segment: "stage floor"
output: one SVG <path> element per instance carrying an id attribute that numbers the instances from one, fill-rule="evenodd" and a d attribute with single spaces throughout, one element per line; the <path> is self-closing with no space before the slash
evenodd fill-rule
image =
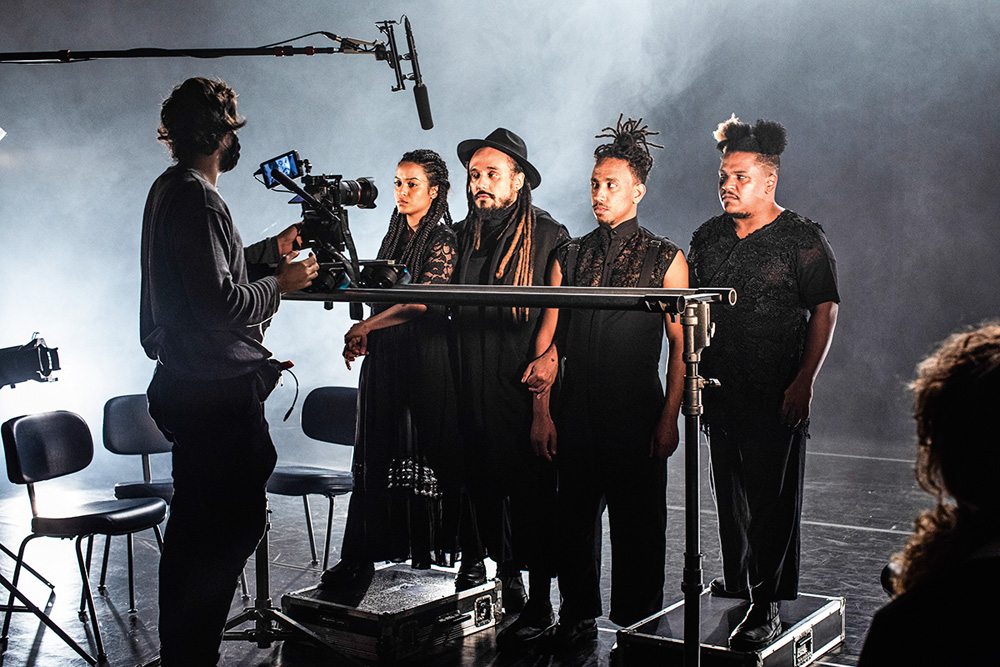
<path id="1" fill-rule="evenodd" d="M 838 442 L 816 436 L 808 445 L 802 540 L 802 591 L 846 598 L 847 643 L 816 663 L 828 665 L 855 665 L 873 612 L 887 601 L 879 583 L 879 572 L 887 560 L 905 542 L 915 515 L 931 503 L 914 483 L 911 443 L 881 444 Z M 113 541 L 107 594 L 94 598 L 110 666 L 131 667 L 155 656 L 158 648 L 156 631 L 157 553 L 152 532 L 136 537 L 137 614 L 128 614 L 127 573 L 124 537 Z M 28 562 L 56 584 L 55 595 L 29 576 L 22 579 L 23 589 L 78 641 L 92 647 L 88 633 L 77 615 L 81 589 L 71 540 L 34 540 L 28 547 Z M 301 499 L 276 496 L 270 499 L 273 529 L 271 535 L 271 596 L 278 607 L 283 593 L 314 586 L 321 568 L 311 565 Z M 606 666 L 617 628 L 605 618 L 599 619 L 599 641 L 572 654 L 555 658 L 529 653 L 512 655 L 495 653 L 492 628 L 466 638 L 433 664 L 518 666 L 539 665 Z M 14 614 L 8 649 L 0 666 L 74 667 L 87 664 L 30 614 Z M 305 644 L 285 642 L 263 650 L 248 642 L 224 642 L 222 664 L 229 666 L 279 666 L 333 665 L 339 663 Z M 665 604 L 679 600 L 683 549 L 683 444 L 671 461 L 668 488 L 668 527 Z M 4 482 L 0 489 L 0 541 L 14 550 L 28 530 L 30 513 L 25 489 Z M 702 443 L 702 540 L 706 581 L 721 575 L 715 515 L 707 478 L 707 447 Z M 94 465 L 77 480 L 41 484 L 37 495 L 45 500 L 56 486 L 67 499 L 109 498 L 115 480 Z M 331 562 L 336 562 L 347 509 L 346 497 L 337 500 Z M 610 590 L 610 550 L 605 516 L 603 592 L 606 612 Z M 313 523 L 321 532 L 325 524 L 326 500 L 313 498 Z M 97 538 L 92 579 L 96 589 L 103 538 Z M 13 568 L 11 560 L 0 553 L 0 571 L 9 577 Z M 238 594 L 233 605 L 234 614 L 245 606 Z M 253 592 L 252 560 L 246 571 Z M 283 427 L 273 429 L 276 442 L 280 442 Z M 556 585 L 552 585 L 553 604 L 559 604 Z M 107 489 L 93 495 L 81 488 Z"/>

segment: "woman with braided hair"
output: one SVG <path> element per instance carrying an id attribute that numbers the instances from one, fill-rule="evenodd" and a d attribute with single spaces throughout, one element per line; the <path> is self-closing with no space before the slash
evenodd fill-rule
<path id="1" fill-rule="evenodd" d="M 350 503 L 340 563 L 323 573 L 323 587 L 341 587 L 370 578 L 375 561 L 412 559 L 413 568 L 428 569 L 432 563 L 451 565 L 456 554 L 459 459 L 455 439 L 455 400 L 447 342 L 447 319 L 441 311 L 419 304 L 375 304 L 370 317 L 354 324 L 345 335 L 344 357 L 348 367 L 357 357 L 364 356 L 359 387 L 359 419 L 353 471 L 355 484 Z M 433 150 L 417 150 L 404 154 L 396 170 L 394 193 L 396 205 L 377 257 L 406 265 L 413 283 L 438 284 L 449 282 L 457 256 L 447 197 L 450 187 L 446 162 Z"/>

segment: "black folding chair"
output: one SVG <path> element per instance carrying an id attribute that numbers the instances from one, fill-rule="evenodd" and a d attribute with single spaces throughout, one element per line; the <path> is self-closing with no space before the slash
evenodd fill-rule
<path id="1" fill-rule="evenodd" d="M 76 538 L 76 553 L 82 581 L 81 618 L 85 617 L 84 604 L 89 609 L 99 661 L 106 658 L 89 581 L 89 557 L 94 535 L 127 535 L 156 526 L 165 518 L 166 504 L 161 498 L 95 501 L 70 508 L 60 508 L 60 513 L 40 515 L 36 501 L 36 483 L 81 471 L 93 460 L 93 439 L 86 422 L 78 415 L 62 410 L 18 417 L 7 421 L 0 428 L 5 452 L 8 476 L 12 483 L 26 485 L 32 512 L 31 532 L 21 543 L 10 588 L 11 596 L 6 610 L 0 642 L 6 644 L 15 598 L 21 599 L 16 590 L 27 544 L 38 537 Z M 58 633 L 82 655 L 87 654 L 63 632 Z M 81 543 L 88 538 L 88 557 L 84 557 Z M 92 655 L 87 660 L 94 663 Z M 132 568 L 130 552 L 130 573 Z"/>
<path id="2" fill-rule="evenodd" d="M 304 504 L 307 528 L 313 564 L 318 562 L 308 495 L 322 495 L 328 498 L 329 506 L 323 564 L 324 569 L 328 567 L 330 540 L 334 510 L 334 497 L 348 493 L 353 489 L 353 477 L 350 471 L 311 466 L 277 466 L 267 483 L 267 492 L 287 496 L 301 496 Z M 303 432 L 310 438 L 335 444 L 353 446 L 355 442 L 357 415 L 358 389 L 348 387 L 319 387 L 310 392 L 303 403 L 301 420 Z"/>

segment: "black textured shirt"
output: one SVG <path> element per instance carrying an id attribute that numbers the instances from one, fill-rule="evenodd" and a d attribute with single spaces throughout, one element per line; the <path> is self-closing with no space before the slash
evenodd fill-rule
<path id="1" fill-rule="evenodd" d="M 741 239 L 737 235 L 732 217 L 724 215 L 710 219 L 694 233 L 688 258 L 692 287 L 731 287 L 737 290 L 737 304 L 731 307 L 718 306 L 711 309 L 717 332 L 703 353 L 701 375 L 721 380 L 722 387 L 705 392 L 706 424 L 724 412 L 739 418 L 779 418 L 785 391 L 798 372 L 807 332 L 809 311 L 822 302 L 840 302 L 834 255 L 819 225 L 790 210 L 785 210 L 770 223 Z"/>

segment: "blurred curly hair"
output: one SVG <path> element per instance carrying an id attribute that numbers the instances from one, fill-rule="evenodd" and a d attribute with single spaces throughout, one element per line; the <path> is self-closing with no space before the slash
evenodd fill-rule
<path id="1" fill-rule="evenodd" d="M 918 443 L 916 477 L 921 487 L 936 499 L 937 507 L 916 517 L 914 532 L 903 551 L 892 558 L 899 572 L 894 578 L 894 590 L 897 595 L 909 590 L 942 568 L 959 562 L 985 541 L 996 536 L 1000 522 L 1000 491 L 997 486 L 996 473 L 1000 464 L 1000 321 L 992 321 L 972 330 L 952 335 L 931 355 L 918 365 L 916 379 L 909 385 L 914 394 L 914 414 L 917 424 Z"/>

